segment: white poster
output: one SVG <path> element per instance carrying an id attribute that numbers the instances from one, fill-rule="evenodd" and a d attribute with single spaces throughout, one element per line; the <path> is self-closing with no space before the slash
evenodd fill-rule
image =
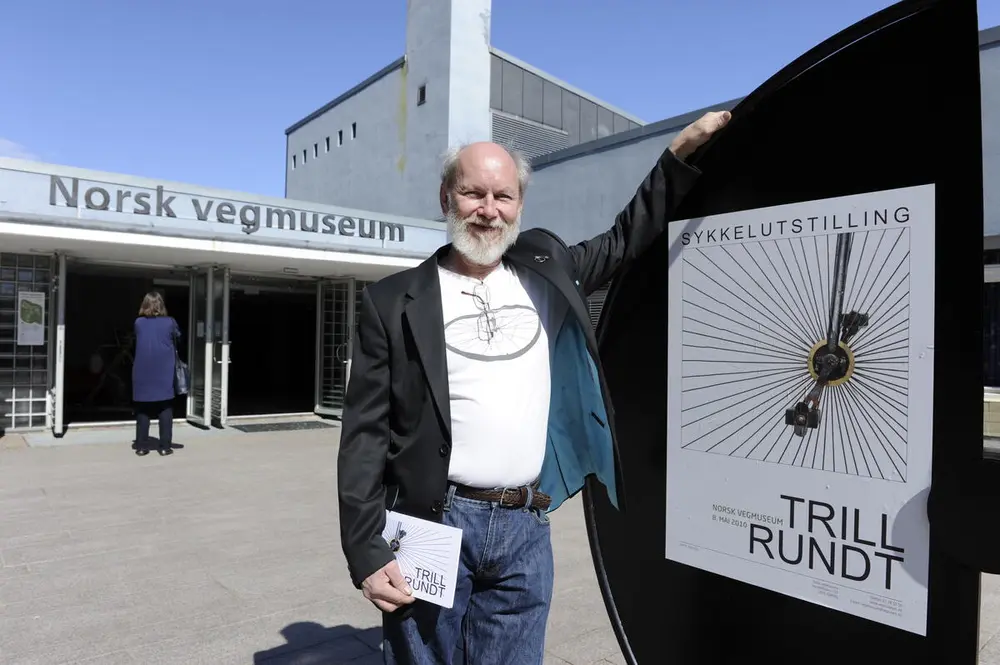
<path id="1" fill-rule="evenodd" d="M 929 185 L 738 212 L 670 224 L 666 558 L 921 635 L 926 635 L 929 531 L 925 508 L 931 476 L 934 340 L 934 187 Z"/>
<path id="2" fill-rule="evenodd" d="M 19 291 L 17 301 L 17 344 L 25 346 L 42 346 L 45 342 L 45 294 L 41 292 Z"/>

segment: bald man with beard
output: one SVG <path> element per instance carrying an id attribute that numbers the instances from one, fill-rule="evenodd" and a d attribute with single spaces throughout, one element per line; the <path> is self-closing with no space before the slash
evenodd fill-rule
<path id="1" fill-rule="evenodd" d="M 351 377 L 345 399 L 338 464 L 339 503 L 342 544 L 353 583 L 383 614 L 385 663 L 452 664 L 458 656 L 475 665 L 541 665 L 554 574 L 548 514 L 581 489 L 587 476 L 596 476 L 617 508 L 623 495 L 611 407 L 585 300 L 653 244 L 700 173 L 683 161 L 730 120 L 729 112 L 709 112 L 681 131 L 654 166 L 607 232 L 570 247 L 546 229 L 519 230 L 530 165 L 520 154 L 486 141 L 451 150 L 443 164 L 439 200 L 452 240 L 422 264 L 369 285 L 362 295 Z M 383 535 L 386 509 L 462 529 L 459 571 L 452 607 L 447 609 L 414 598 Z"/>

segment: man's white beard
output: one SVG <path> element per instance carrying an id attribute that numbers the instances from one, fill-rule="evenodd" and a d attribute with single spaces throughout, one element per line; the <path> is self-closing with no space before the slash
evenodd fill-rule
<path id="1" fill-rule="evenodd" d="M 459 218 L 453 207 L 448 212 L 446 218 L 453 246 L 466 260 L 475 265 L 488 266 L 496 264 L 518 237 L 520 228 L 520 213 L 510 225 L 501 219 L 487 220 L 474 215 L 466 219 Z M 501 229 L 500 234 L 491 237 L 481 236 L 468 228 L 475 223 Z"/>

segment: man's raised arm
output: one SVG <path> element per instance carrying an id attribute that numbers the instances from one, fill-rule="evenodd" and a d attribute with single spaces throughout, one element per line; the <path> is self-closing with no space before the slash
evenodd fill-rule
<path id="1" fill-rule="evenodd" d="M 681 131 L 642 182 L 633 197 L 617 216 L 613 226 L 607 231 L 589 240 L 583 241 L 569 248 L 576 267 L 576 277 L 585 296 L 589 295 L 616 275 L 623 267 L 646 251 L 663 231 L 683 198 L 693 186 L 700 172 L 683 161 L 727 123 L 731 117 L 728 111 L 707 113 Z"/>

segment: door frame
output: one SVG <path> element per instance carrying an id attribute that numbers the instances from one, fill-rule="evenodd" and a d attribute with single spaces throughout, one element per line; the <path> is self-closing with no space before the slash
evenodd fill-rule
<path id="1" fill-rule="evenodd" d="M 226 427 L 228 423 L 230 351 L 230 336 L 229 325 L 231 272 L 229 266 L 214 266 L 210 269 L 215 275 L 213 279 L 220 279 L 221 283 L 218 303 L 221 307 L 217 322 L 213 316 L 212 339 L 212 360 L 218 366 L 219 378 L 218 405 L 218 418 L 215 417 L 216 393 L 214 385 L 216 368 L 213 366 L 212 382 L 212 425 L 222 428 Z M 219 323 L 220 330 L 219 339 L 215 339 L 215 323 Z M 215 303 L 215 287 L 213 282 L 210 298 Z"/>
<path id="2" fill-rule="evenodd" d="M 49 350 L 50 381 L 52 406 L 51 413 L 51 422 L 47 423 L 55 437 L 62 437 L 66 432 L 64 407 L 65 401 L 65 352 L 66 330 L 65 319 L 66 299 L 67 261 L 65 253 L 60 252 L 53 257 L 54 267 L 50 275 L 49 305 L 50 309 Z"/>
<path id="3" fill-rule="evenodd" d="M 324 289 L 346 284 L 345 316 L 347 325 L 347 338 L 344 344 L 344 360 L 338 361 L 335 355 L 331 357 L 331 363 L 342 362 L 345 366 L 343 392 L 345 396 L 350 379 L 353 351 L 356 290 L 356 279 L 352 277 L 319 280 L 317 285 L 316 360 L 314 414 L 341 418 L 343 410 L 342 405 L 327 406 L 323 404 L 322 396 L 323 376 L 326 371 L 331 371 L 324 362 L 323 354 L 325 307 Z M 331 321 L 331 325 L 336 325 L 335 321 Z"/>
<path id="4" fill-rule="evenodd" d="M 315 333 L 315 348 L 314 395 L 314 414 L 321 415 L 323 407 L 321 401 L 323 367 L 322 356 L 323 344 L 324 296 L 324 285 L 327 281 L 323 279 L 316 279 L 316 310 Z"/>
<path id="5" fill-rule="evenodd" d="M 214 343 L 213 288 L 214 266 L 191 267 L 190 282 L 188 341 L 189 363 L 191 374 L 190 389 L 188 393 L 186 420 L 192 424 L 204 428 L 210 427 L 212 420 L 212 380 Z M 198 303 L 197 284 L 198 279 L 205 279 L 205 315 L 204 325 L 205 339 L 202 348 L 198 349 L 197 328 Z M 196 369 L 199 365 L 194 362 L 197 353 L 203 353 L 203 398 L 200 413 L 196 409 L 196 402 L 193 389 L 196 382 Z"/>

